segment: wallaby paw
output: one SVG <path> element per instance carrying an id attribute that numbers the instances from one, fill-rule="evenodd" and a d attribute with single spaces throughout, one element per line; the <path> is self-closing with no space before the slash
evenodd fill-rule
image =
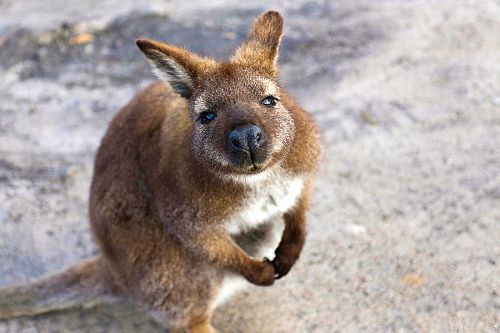
<path id="1" fill-rule="evenodd" d="M 276 256 L 272 261 L 271 263 L 274 268 L 275 272 L 275 279 L 279 279 L 288 274 L 288 273 L 291 269 L 297 260 L 298 256 L 291 255 L 287 255 L 280 253 L 276 255 Z"/>
<path id="2" fill-rule="evenodd" d="M 265 260 L 261 262 L 257 261 L 252 265 L 252 267 L 245 276 L 248 281 L 254 284 L 261 286 L 269 286 L 273 284 L 275 279 L 275 272 L 274 268 L 269 260 L 265 259 Z"/>

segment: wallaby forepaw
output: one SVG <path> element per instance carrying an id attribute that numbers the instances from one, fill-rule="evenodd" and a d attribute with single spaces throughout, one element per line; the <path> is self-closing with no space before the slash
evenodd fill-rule
<path id="1" fill-rule="evenodd" d="M 275 271 L 275 279 L 279 279 L 288 274 L 288 273 L 291 269 L 299 257 L 295 256 L 291 256 L 283 254 L 278 254 L 273 260 L 271 263 Z"/>
<path id="2" fill-rule="evenodd" d="M 253 266 L 251 270 L 244 276 L 250 282 L 257 285 L 262 286 L 269 286 L 273 284 L 275 279 L 275 271 L 273 266 L 269 260 L 265 259 L 261 262 L 256 261 Z"/>

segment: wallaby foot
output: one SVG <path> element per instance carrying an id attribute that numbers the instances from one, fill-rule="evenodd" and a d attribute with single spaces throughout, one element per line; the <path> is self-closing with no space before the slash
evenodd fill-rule
<path id="1" fill-rule="evenodd" d="M 210 318 L 206 318 L 201 321 L 197 321 L 196 323 L 192 324 L 187 327 L 186 326 L 173 328 L 168 332 L 171 333 L 218 333 L 218 331 L 214 329 L 210 323 Z"/>
<path id="2" fill-rule="evenodd" d="M 217 333 L 217 332 L 212 326 L 210 323 L 209 319 L 205 319 L 205 320 L 190 327 L 190 333 Z"/>

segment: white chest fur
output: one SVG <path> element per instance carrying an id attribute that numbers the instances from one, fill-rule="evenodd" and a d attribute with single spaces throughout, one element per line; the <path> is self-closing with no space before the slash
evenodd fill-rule
<path id="1" fill-rule="evenodd" d="M 291 209 L 297 202 L 302 192 L 304 185 L 303 177 L 271 177 L 268 179 L 260 179 L 254 183 L 248 184 L 252 189 L 244 200 L 242 205 L 225 223 L 226 230 L 232 235 L 236 235 L 246 230 L 252 229 L 265 222 L 274 219 Z M 218 306 L 233 295 L 237 291 L 249 286 L 248 282 L 240 276 L 228 273 L 220 287 L 214 306 Z M 261 243 L 258 253 L 254 254 L 257 258 L 267 257 L 272 259 L 275 250 L 279 243 L 283 226 L 275 225 L 272 232 L 273 236 L 265 242 Z"/>
<path id="2" fill-rule="evenodd" d="M 295 205 L 303 189 L 304 182 L 301 177 L 276 177 L 276 178 L 260 182 L 254 185 L 241 206 L 225 224 L 226 229 L 230 234 L 235 235 L 243 231 L 251 229 L 281 214 L 283 214 Z"/>

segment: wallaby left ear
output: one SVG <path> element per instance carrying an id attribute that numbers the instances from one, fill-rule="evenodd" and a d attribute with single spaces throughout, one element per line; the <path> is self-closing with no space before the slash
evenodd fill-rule
<path id="1" fill-rule="evenodd" d="M 280 44 L 283 34 L 283 18 L 280 13 L 273 11 L 268 11 L 259 16 L 254 23 L 251 31 L 248 36 L 247 41 L 240 46 L 236 51 L 231 60 L 237 62 L 270 70 L 272 75 L 277 75 L 277 62 Z"/>
<path id="2" fill-rule="evenodd" d="M 215 67 L 215 62 L 209 59 L 201 57 L 193 53 L 172 45 L 147 39 L 140 39 L 135 42 L 145 55 L 148 61 L 151 65 L 154 73 L 158 78 L 169 83 L 175 91 L 183 97 L 188 99 L 191 97 L 197 82 L 203 74 Z"/>

